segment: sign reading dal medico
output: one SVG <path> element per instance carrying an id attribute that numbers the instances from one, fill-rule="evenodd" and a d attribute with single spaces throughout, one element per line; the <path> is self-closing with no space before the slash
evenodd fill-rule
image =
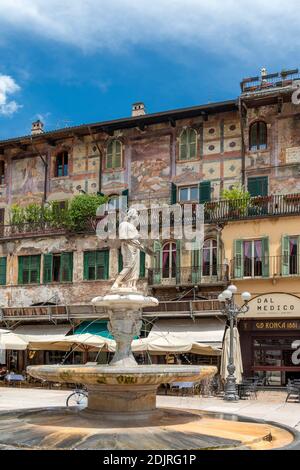
<path id="1" fill-rule="evenodd" d="M 272 318 L 276 317 L 285 318 L 291 318 L 300 317 L 300 298 L 294 295 L 282 293 L 268 293 L 256 297 L 252 299 L 249 303 L 249 311 L 245 314 L 239 315 L 239 318 Z"/>

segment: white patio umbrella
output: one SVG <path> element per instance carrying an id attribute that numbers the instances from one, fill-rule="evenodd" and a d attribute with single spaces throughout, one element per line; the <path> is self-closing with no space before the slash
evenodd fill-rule
<path id="1" fill-rule="evenodd" d="M 236 369 L 235 370 L 236 383 L 241 383 L 242 380 L 243 368 L 241 351 L 240 342 L 240 338 L 238 330 L 235 326 L 233 329 L 233 354 L 234 364 Z M 222 351 L 221 362 L 220 374 L 223 380 L 225 381 L 228 375 L 227 367 L 229 363 L 230 347 L 230 328 L 227 328 L 224 339 Z"/>

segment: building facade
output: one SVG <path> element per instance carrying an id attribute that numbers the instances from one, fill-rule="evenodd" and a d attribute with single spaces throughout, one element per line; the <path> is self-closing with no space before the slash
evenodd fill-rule
<path id="1" fill-rule="evenodd" d="M 154 256 L 141 257 L 140 284 L 160 299 L 160 307 L 144 312 L 145 322 L 151 324 L 161 322 L 185 322 L 199 325 L 199 336 L 210 325 L 213 345 L 221 342 L 225 321 L 217 300 L 218 294 L 232 281 L 242 290 L 248 290 L 258 299 L 265 302 L 264 295 L 270 295 L 278 308 L 268 311 L 251 309 L 246 317 L 239 320 L 246 375 L 259 373 L 267 375 L 272 383 L 284 384 L 291 375 L 300 373 L 300 367 L 291 363 L 292 343 L 298 338 L 300 285 L 300 135 L 299 105 L 292 102 L 299 71 L 289 71 L 242 80 L 240 97 L 234 100 L 147 115 L 143 103 L 133 104 L 132 117 L 46 132 L 39 121 L 33 124 L 31 135 L 0 142 L 0 275 L 1 325 L 14 328 L 75 327 L 83 321 L 104 318 L 103 313 L 92 308 L 90 302 L 93 297 L 107 291 L 119 271 L 121 261 L 117 242 L 99 240 L 92 229 L 77 233 L 30 224 L 16 227 L 11 220 L 12 207 L 24 207 L 33 203 L 44 204 L 55 200 L 62 207 L 76 195 L 82 193 L 107 195 L 113 207 L 121 194 L 125 197 L 129 206 L 136 204 L 150 205 L 201 203 L 205 205 L 205 234 L 203 249 L 187 251 L 172 232 L 166 239 L 162 235 L 153 245 Z M 223 191 L 232 189 L 238 183 L 249 191 L 251 199 L 224 200 Z M 14 355 L 21 369 L 31 361 L 19 352 Z M 295 300 L 294 311 L 283 310 L 291 301 Z M 270 323 L 277 325 L 286 320 L 286 327 L 269 328 Z"/>

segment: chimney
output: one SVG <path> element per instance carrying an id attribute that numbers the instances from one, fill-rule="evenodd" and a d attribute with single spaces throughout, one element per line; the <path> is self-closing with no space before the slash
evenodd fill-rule
<path id="1" fill-rule="evenodd" d="M 31 134 L 34 135 L 40 134 L 44 132 L 44 123 L 39 120 L 38 120 L 32 123 L 31 131 Z"/>
<path id="2" fill-rule="evenodd" d="M 144 103 L 140 102 L 139 102 L 132 104 L 132 117 L 134 117 L 141 116 L 146 114 L 145 106 Z"/>

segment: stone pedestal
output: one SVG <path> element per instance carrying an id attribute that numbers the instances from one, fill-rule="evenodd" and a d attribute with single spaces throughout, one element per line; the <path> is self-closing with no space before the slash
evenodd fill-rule
<path id="1" fill-rule="evenodd" d="M 92 300 L 92 304 L 105 308 L 109 317 L 109 322 L 108 327 L 116 342 L 116 351 L 110 365 L 122 366 L 127 367 L 137 366 L 137 363 L 132 353 L 131 346 L 132 341 L 135 337 L 139 337 L 142 325 L 142 308 L 152 306 L 158 305 L 158 300 L 152 297 L 145 297 L 142 293 L 119 289 L 103 297 L 97 297 Z"/>

